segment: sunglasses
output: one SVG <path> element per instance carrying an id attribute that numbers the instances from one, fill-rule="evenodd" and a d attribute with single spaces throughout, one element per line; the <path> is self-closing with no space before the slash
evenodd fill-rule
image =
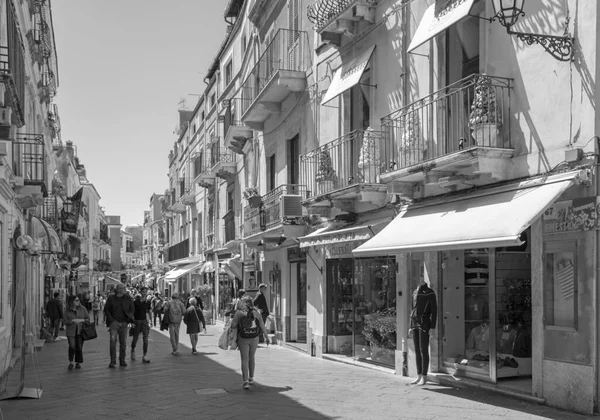
<path id="1" fill-rule="evenodd" d="M 74 302 L 78 302 L 81 300 L 77 299 L 74 299 Z"/>

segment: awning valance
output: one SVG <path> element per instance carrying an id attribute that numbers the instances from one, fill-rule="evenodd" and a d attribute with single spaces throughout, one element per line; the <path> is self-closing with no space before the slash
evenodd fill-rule
<path id="1" fill-rule="evenodd" d="M 365 241 L 373 237 L 386 225 L 393 219 L 390 218 L 383 219 L 363 221 L 345 225 L 345 227 L 336 229 L 334 225 L 326 228 L 322 228 L 306 236 L 298 238 L 300 242 L 300 248 L 325 245 L 355 241 Z"/>
<path id="2" fill-rule="evenodd" d="M 413 208 L 409 207 L 401 212 L 395 219 L 376 236 L 354 250 L 352 254 L 357 257 L 378 256 L 393 253 L 493 247 L 518 246 L 523 244 L 519 237 L 562 193 L 580 179 L 575 172 L 568 176 L 562 176 L 551 181 L 539 179 L 464 195 L 440 204 Z"/>
<path id="3" fill-rule="evenodd" d="M 60 254 L 64 252 L 62 242 L 60 236 L 50 224 L 44 220 L 36 216 L 32 216 L 33 230 L 35 233 L 35 238 L 41 244 L 41 248 L 38 252 L 41 254 Z"/>
<path id="4" fill-rule="evenodd" d="M 321 105 L 325 104 L 354 86 L 359 83 L 364 72 L 367 67 L 376 46 L 372 46 L 360 54 L 357 55 L 348 62 L 343 64 L 335 73 L 328 89 L 322 100 Z"/>
<path id="5" fill-rule="evenodd" d="M 412 39 L 407 51 L 410 52 L 423 44 L 442 32 L 449 27 L 468 16 L 476 0 L 455 0 L 447 1 L 436 0 L 432 5 L 427 8 Z"/>
<path id="6" fill-rule="evenodd" d="M 201 267 L 203 265 L 200 263 L 194 263 L 183 266 L 178 267 L 171 270 L 165 274 L 165 281 L 174 281 L 178 278 L 192 271 Z"/>

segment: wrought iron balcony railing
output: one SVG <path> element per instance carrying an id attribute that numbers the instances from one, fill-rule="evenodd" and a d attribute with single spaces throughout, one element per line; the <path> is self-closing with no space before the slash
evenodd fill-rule
<path id="1" fill-rule="evenodd" d="M 189 239 L 186 239 L 168 248 L 167 253 L 167 261 L 174 261 L 180 259 L 189 257 Z"/>
<path id="2" fill-rule="evenodd" d="M 246 206 L 244 209 L 244 236 L 247 237 L 252 235 L 258 233 L 263 230 L 261 222 L 261 212 L 260 208 L 250 207 L 252 206 Z"/>
<path id="3" fill-rule="evenodd" d="M 314 24 L 318 32 L 319 32 L 331 22 L 346 10 L 358 3 L 363 3 L 371 5 L 376 5 L 378 0 L 316 0 L 313 4 L 308 6 L 307 16 L 310 22 Z"/>
<path id="4" fill-rule="evenodd" d="M 356 130 L 305 154 L 300 157 L 301 180 L 306 186 L 309 196 L 322 195 L 359 183 L 367 184 L 378 183 L 378 177 L 381 171 L 382 158 L 380 145 L 381 141 L 381 133 L 373 130 Z"/>
<path id="5" fill-rule="evenodd" d="M 510 123 L 512 80 L 494 76 L 474 74 L 452 84 L 412 103 L 382 118 L 381 123 L 384 140 L 383 149 L 385 168 L 391 171 L 441 157 L 474 146 L 487 147 L 510 148 Z"/>
<path id="6" fill-rule="evenodd" d="M 48 195 L 46 183 L 46 163 L 44 139 L 43 135 L 39 134 L 32 134 L 18 133 L 13 144 L 12 152 L 13 166 L 13 173 L 17 176 L 23 177 L 24 185 L 37 185 L 41 187 L 44 197 Z"/>
<path id="7" fill-rule="evenodd" d="M 233 152 L 223 147 L 218 141 L 212 145 L 210 149 L 211 153 L 210 154 L 210 167 L 213 168 L 220 163 L 231 162 L 235 162 L 235 156 Z"/>
<path id="8" fill-rule="evenodd" d="M 245 114 L 248 109 L 274 76 L 280 71 L 292 71 L 305 72 L 310 66 L 310 58 L 312 50 L 308 41 L 308 33 L 301 31 L 295 31 L 287 29 L 279 29 L 271 41 L 266 47 L 260 58 L 242 85 L 240 90 L 241 100 L 241 108 L 240 117 Z"/>
<path id="9" fill-rule="evenodd" d="M 60 215 L 59 206 L 62 206 L 62 199 L 59 199 L 55 194 L 50 194 L 48 197 L 44 198 L 44 204 L 42 210 L 42 219 L 44 220 L 57 230 L 61 229 L 60 228 Z M 99 234 L 98 237 L 99 240 Z"/>

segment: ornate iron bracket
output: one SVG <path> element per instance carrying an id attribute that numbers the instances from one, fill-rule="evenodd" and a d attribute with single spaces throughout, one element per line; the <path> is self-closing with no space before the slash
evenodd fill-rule
<path id="1" fill-rule="evenodd" d="M 574 44 L 575 40 L 567 34 L 564 36 L 558 36 L 537 34 L 520 32 L 515 32 L 507 28 L 507 33 L 511 35 L 515 35 L 518 39 L 524 42 L 528 45 L 532 45 L 535 43 L 540 45 L 550 54 L 559 61 L 574 61 Z"/>

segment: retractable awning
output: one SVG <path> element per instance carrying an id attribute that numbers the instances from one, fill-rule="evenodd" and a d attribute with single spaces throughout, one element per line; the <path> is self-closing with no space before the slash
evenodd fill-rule
<path id="1" fill-rule="evenodd" d="M 442 32 L 449 27 L 468 16 L 476 0 L 455 0 L 447 1 L 436 0 L 432 5 L 427 8 L 412 39 L 407 51 L 410 52 L 417 48 L 434 37 Z"/>
<path id="2" fill-rule="evenodd" d="M 144 276 L 144 273 L 140 274 L 139 274 L 131 278 L 131 282 L 132 281 L 140 277 Z"/>
<path id="3" fill-rule="evenodd" d="M 328 89 L 322 100 L 321 105 L 325 104 L 354 86 L 359 83 L 364 72 L 367 67 L 376 46 L 372 46 L 360 54 L 357 55 L 348 62 L 343 64 L 335 73 Z"/>
<path id="4" fill-rule="evenodd" d="M 386 225 L 393 219 L 386 218 L 384 219 L 362 221 L 345 225 L 345 227 L 336 229 L 335 225 L 320 229 L 306 236 L 298 238 L 300 242 L 300 248 L 304 248 L 309 247 L 356 241 L 365 241 L 375 236 Z"/>
<path id="5" fill-rule="evenodd" d="M 123 283 L 117 279 L 109 276 L 105 276 L 104 279 L 104 280 L 118 285 L 122 285 Z"/>
<path id="6" fill-rule="evenodd" d="M 215 270 L 212 261 L 207 261 L 203 263 L 201 268 L 200 270 L 200 274 L 209 273 L 213 273 Z"/>
<path id="7" fill-rule="evenodd" d="M 61 237 L 53 227 L 47 222 L 41 218 L 33 215 L 32 221 L 36 238 L 34 239 L 38 239 L 41 245 L 41 249 L 37 252 L 41 254 L 60 254 L 64 252 Z"/>
<path id="8" fill-rule="evenodd" d="M 192 263 L 194 264 L 189 264 L 175 268 L 171 270 L 165 274 L 165 281 L 170 282 L 174 281 L 180 277 L 189 273 L 189 272 L 199 268 L 202 266 L 202 263 Z"/>
<path id="9" fill-rule="evenodd" d="M 225 272 L 231 276 L 236 277 L 242 279 L 243 276 L 241 262 L 241 258 L 239 254 L 233 257 L 219 262 L 220 267 L 225 270 Z"/>
<path id="10" fill-rule="evenodd" d="M 578 172 L 560 176 L 551 180 L 539 179 L 465 195 L 440 204 L 413 208 L 409 207 L 403 211 L 386 227 L 376 236 L 354 250 L 353 255 L 357 257 L 377 256 L 400 252 L 410 252 L 492 247 L 519 246 L 523 243 L 520 239 L 521 233 L 526 229 L 570 186 L 581 180 Z"/>

